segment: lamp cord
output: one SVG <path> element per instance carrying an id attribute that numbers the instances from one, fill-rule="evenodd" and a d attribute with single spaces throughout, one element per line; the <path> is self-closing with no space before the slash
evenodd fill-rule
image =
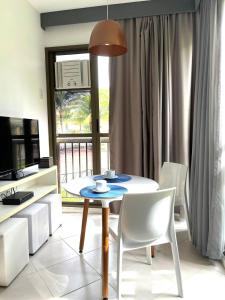
<path id="1" fill-rule="evenodd" d="M 108 0 L 107 1 L 107 21 L 108 19 Z"/>

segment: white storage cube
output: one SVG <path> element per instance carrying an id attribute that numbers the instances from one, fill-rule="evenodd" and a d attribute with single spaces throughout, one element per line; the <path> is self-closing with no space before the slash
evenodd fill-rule
<path id="1" fill-rule="evenodd" d="M 38 203 L 44 203 L 48 205 L 49 211 L 49 234 L 52 235 L 58 228 L 62 223 L 62 199 L 60 194 L 54 193 L 53 194 L 49 194 L 46 196 L 40 199 Z"/>
<path id="2" fill-rule="evenodd" d="M 34 254 L 48 239 L 49 234 L 48 213 L 48 205 L 46 204 L 39 203 L 35 203 L 15 215 L 14 218 L 27 218 L 28 220 L 29 245 L 29 252 L 30 254 Z"/>
<path id="3" fill-rule="evenodd" d="M 8 286 L 11 282 L 21 271 L 29 262 L 29 256 L 28 233 L 28 223 L 26 218 L 16 219 L 11 218 L 1 223 L 0 224 L 0 286 Z"/>

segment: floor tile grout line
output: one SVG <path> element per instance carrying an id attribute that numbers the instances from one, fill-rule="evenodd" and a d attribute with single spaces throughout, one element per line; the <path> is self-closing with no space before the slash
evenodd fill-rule
<path id="1" fill-rule="evenodd" d="M 35 269 L 37 271 L 42 270 L 46 268 L 48 268 L 57 264 L 68 260 L 73 258 L 74 257 L 66 258 L 66 259 L 61 261 L 61 259 L 59 262 L 55 263 L 52 265 L 46 266 L 40 269 L 37 269 L 37 268 L 33 262 L 32 264 L 32 260 L 36 259 L 35 258 L 35 254 L 30 260 L 30 261 L 32 265 Z M 76 257 L 79 257 L 79 253 L 78 253 L 72 248 L 62 239 L 62 240 L 55 241 L 58 242 L 63 241 L 66 245 L 67 246 L 72 250 L 73 250 L 75 256 L 76 254 Z"/>
<path id="2" fill-rule="evenodd" d="M 86 285 L 83 286 L 79 288 L 75 289 L 74 290 L 63 295 L 59 296 L 60 298 L 65 296 L 66 295 L 78 290 L 82 288 L 84 288 L 89 285 L 93 283 L 101 280 L 102 278 L 102 276 L 89 264 L 82 258 L 82 259 L 84 262 L 85 263 L 94 271 L 95 271 L 96 275 L 97 275 L 101 278 L 95 279 L 97 280 L 92 281 Z M 39 271 L 38 271 L 37 272 L 39 276 L 42 280 L 43 281 L 45 282 L 44 279 Z M 42 271 L 46 269 L 47 269 L 49 268 L 45 268 L 41 270 L 40 271 Z M 51 295 L 53 296 L 54 299 L 55 297 L 52 293 L 51 291 Z M 56 264 L 52 266 L 58 265 Z M 73 259 L 72 257 L 71 261 Z M 67 259 L 66 261 L 68 261 Z M 48 289 L 49 291 L 49 288 Z"/>
<path id="3" fill-rule="evenodd" d="M 116 293 L 117 289 L 115 288 L 114 287 L 110 282 L 109 285 Z"/>
<path id="4" fill-rule="evenodd" d="M 101 281 L 101 278 L 100 278 L 96 280 L 94 280 L 94 281 L 89 283 L 86 285 L 76 289 L 61 296 L 59 297 L 61 298 L 73 293 L 78 291 L 91 285 L 92 284 L 97 283 L 95 282 Z"/>
<path id="5" fill-rule="evenodd" d="M 36 272 L 39 274 L 37 274 L 42 282 L 43 282 L 45 286 L 49 292 L 52 297 L 54 298 L 54 296 L 50 289 L 49 288 L 45 281 L 39 273 L 38 271 Z"/>
<path id="6" fill-rule="evenodd" d="M 75 252 L 79 257 L 80 255 L 80 253 L 78 252 L 69 244 L 63 239 L 63 240 L 66 244 L 68 246 L 74 251 L 75 251 Z"/>
<path id="7" fill-rule="evenodd" d="M 80 255 L 76 255 L 76 256 L 68 258 L 66 258 L 66 259 L 53 264 L 42 268 L 37 270 L 37 272 L 42 271 L 45 269 L 47 269 L 57 265 L 68 261 L 69 260 L 75 259 L 80 257 L 78 256 Z"/>
<path id="8" fill-rule="evenodd" d="M 66 242 L 65 239 L 62 239 L 65 244 L 71 249 L 79 256 L 79 253 Z"/>
<path id="9" fill-rule="evenodd" d="M 70 237 L 65 237 L 58 240 L 51 241 L 51 243 L 63 241 L 68 246 L 73 250 L 71 254 L 74 254 L 73 257 L 67 258 L 60 262 L 55 263 L 49 266 L 42 269 L 36 269 L 31 260 L 30 259 L 30 263 L 33 267 L 33 271 L 25 275 L 22 275 L 24 280 L 26 281 L 26 277 L 33 276 L 37 273 L 37 278 L 41 278 L 40 279 L 42 283 L 44 280 L 45 285 L 42 285 L 47 287 L 46 292 L 49 291 L 49 295 L 53 295 L 47 284 L 48 281 L 45 280 L 41 274 L 41 271 L 50 268 L 67 261 L 70 260 L 78 261 L 77 257 L 79 257 L 79 260 L 84 263 L 96 273 L 96 277 L 100 277 L 97 279 L 92 278 L 93 281 L 81 287 L 77 288 L 70 292 L 68 292 L 61 296 L 53 296 L 54 299 L 64 297 L 83 288 L 85 294 L 85 287 L 95 283 L 99 282 L 102 278 L 101 272 L 97 271 L 95 262 L 95 268 L 92 264 L 95 260 L 95 252 L 98 256 L 101 248 L 101 247 L 86 252 L 82 255 L 78 254 L 76 250 L 69 245 L 65 240 Z M 179 241 L 179 243 L 182 246 L 180 250 L 183 255 L 181 262 L 184 266 L 183 274 L 187 276 L 183 282 L 188 284 L 196 270 L 200 270 L 201 265 L 203 261 L 201 256 L 200 258 L 190 246 L 190 252 L 184 251 L 186 244 L 186 240 Z M 203 275 L 211 271 L 220 279 L 221 275 L 225 274 L 219 264 L 210 264 L 205 263 L 203 267 L 202 273 Z M 132 259 L 131 260 L 135 262 L 144 263 L 144 256 L 138 254 L 140 253 L 132 254 Z M 162 247 L 162 258 L 159 250 L 159 255 L 157 255 L 161 261 L 166 263 L 168 262 L 167 258 L 165 261 L 164 259 L 168 254 L 168 249 Z M 176 281 L 171 280 L 166 288 L 166 292 L 172 291 L 172 290 L 176 291 Z M 114 275 L 112 280 L 110 280 L 109 285 L 113 290 L 116 290 L 116 286 L 114 283 Z M 153 264 L 156 265 L 156 269 L 151 271 L 158 271 L 159 267 L 157 267 L 157 261 Z M 174 294 L 170 296 L 174 299 L 178 296 Z M 157 298 L 159 294 L 152 294 Z M 170 270 L 174 273 L 174 268 Z M 97 267 L 98 268 L 100 264 L 98 262 Z M 196 273 L 196 275 L 202 275 Z M 89 298 L 84 300 L 90 300 Z M 168 277 L 164 274 L 163 276 Z M 194 264 L 196 267 L 195 269 Z"/>
<path id="10" fill-rule="evenodd" d="M 66 244 L 76 252 L 79 256 L 83 255 L 88 254 L 97 250 L 101 249 L 101 246 L 86 252 L 81 253 L 77 252 L 74 248 L 65 241 L 66 237 L 65 239 L 63 239 Z M 116 241 L 112 240 L 114 241 L 110 240 L 109 240 L 109 245 L 113 243 L 114 242 Z"/>
<path id="11" fill-rule="evenodd" d="M 30 257 L 28 263 L 26 266 L 25 266 L 19 275 L 24 276 L 26 276 L 37 272 L 37 270 L 33 264 L 31 259 L 30 261 Z M 28 266 L 29 268 L 29 263 L 34 269 L 35 270 L 27 273 L 28 274 L 23 275 L 23 273 Z"/>
<path id="12" fill-rule="evenodd" d="M 83 259 L 92 269 L 96 271 L 98 275 L 102 278 L 101 270 L 100 272 L 93 266 L 84 258 Z"/>
<path id="13" fill-rule="evenodd" d="M 83 259 L 91 268 L 97 272 L 98 276 L 99 274 L 102 279 L 102 274 L 97 270 L 94 268 L 96 267 L 93 267 L 84 257 Z"/>
<path id="14" fill-rule="evenodd" d="M 38 275 L 42 278 L 43 281 L 44 279 L 41 274 L 42 271 L 46 269 L 50 268 L 62 263 L 66 262 L 70 260 L 73 260 L 74 258 L 78 258 L 80 259 L 89 266 L 92 270 L 96 272 L 96 276 L 97 274 L 100 278 L 94 281 L 96 281 L 101 280 L 102 276 L 103 275 L 99 274 L 99 272 L 93 267 L 83 258 L 79 256 L 75 256 L 77 257 L 71 258 L 69 259 L 59 263 L 57 263 L 51 266 L 41 269 L 37 271 Z"/>

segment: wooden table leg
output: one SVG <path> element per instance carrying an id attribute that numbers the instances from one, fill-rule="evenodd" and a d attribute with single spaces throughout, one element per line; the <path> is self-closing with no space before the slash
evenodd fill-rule
<path id="1" fill-rule="evenodd" d="M 156 247 L 155 246 L 151 246 L 151 255 L 153 259 L 155 257 Z"/>
<path id="2" fill-rule="evenodd" d="M 82 223 L 80 238 L 79 252 L 82 253 L 83 251 L 84 242 L 85 238 L 86 228 L 87 220 L 89 205 L 89 199 L 85 199 L 84 202 L 83 212 Z"/>
<path id="3" fill-rule="evenodd" d="M 108 298 L 108 274 L 109 254 L 109 208 L 102 208 L 102 277 L 103 275 L 102 282 L 102 296 L 103 300 L 107 300 Z"/>

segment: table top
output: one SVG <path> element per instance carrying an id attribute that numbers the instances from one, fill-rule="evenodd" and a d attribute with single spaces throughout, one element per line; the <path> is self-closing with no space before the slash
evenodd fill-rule
<path id="1" fill-rule="evenodd" d="M 125 182 L 117 183 L 115 184 L 119 186 L 125 187 L 128 191 L 127 193 L 145 193 L 152 192 L 158 189 L 159 186 L 157 182 L 151 179 L 139 176 L 135 176 L 131 175 L 131 180 Z M 85 187 L 95 185 L 95 180 L 93 179 L 96 175 L 92 176 L 81 177 L 71 181 L 63 185 L 66 191 L 74 195 L 79 196 L 80 196 L 80 190 Z M 102 199 L 102 195 L 101 194 L 101 198 L 97 199 L 96 198 L 93 200 L 99 200 L 102 202 L 102 206 L 104 207 L 108 207 L 109 203 L 112 201 L 118 200 L 122 200 L 122 196 L 116 198 L 110 199 L 104 198 L 106 199 Z M 112 183 L 106 183 L 110 186 L 111 184 L 116 185 Z"/>

